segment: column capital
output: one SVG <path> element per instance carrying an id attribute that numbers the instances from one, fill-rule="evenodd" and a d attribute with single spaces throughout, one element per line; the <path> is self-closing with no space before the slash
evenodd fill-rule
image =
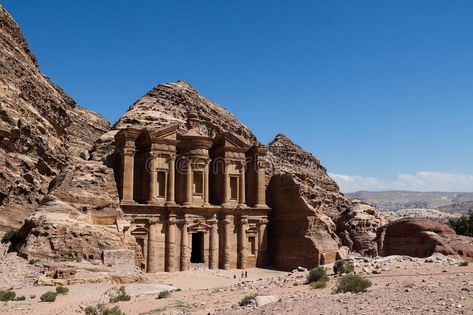
<path id="1" fill-rule="evenodd" d="M 219 221 L 215 218 L 210 218 L 212 219 L 208 219 L 207 222 L 209 225 L 216 225 L 218 222 Z"/>
<path id="2" fill-rule="evenodd" d="M 132 147 L 125 146 L 122 151 L 124 155 L 130 156 L 134 156 L 134 155 L 136 151 L 134 147 Z"/>
<path id="3" fill-rule="evenodd" d="M 246 215 L 242 215 L 240 218 L 240 223 L 243 224 L 247 224 L 249 223 L 248 218 L 248 216 Z"/>
<path id="4" fill-rule="evenodd" d="M 178 221 L 175 214 L 170 214 L 168 218 L 168 224 L 174 225 L 178 223 Z"/>

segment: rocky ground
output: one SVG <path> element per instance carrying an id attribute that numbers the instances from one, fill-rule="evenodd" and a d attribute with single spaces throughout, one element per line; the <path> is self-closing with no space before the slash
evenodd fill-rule
<path id="1" fill-rule="evenodd" d="M 37 314 L 84 314 L 85 307 L 103 302 L 111 306 L 117 305 L 127 314 L 283 314 L 371 314 L 375 313 L 394 314 L 473 314 L 473 266 L 461 266 L 459 261 L 438 254 L 428 258 L 412 258 L 404 256 L 394 256 L 383 258 L 372 258 L 352 257 L 356 267 L 356 273 L 372 280 L 373 286 L 363 293 L 357 294 L 333 294 L 339 276 L 330 275 L 329 285 L 323 289 L 312 289 L 306 282 L 307 271 L 300 269 L 289 273 L 262 269 L 248 269 L 248 278 L 241 278 L 241 271 L 236 270 L 224 271 L 214 271 L 198 269 L 180 273 L 160 273 L 153 275 L 136 274 L 136 278 L 128 280 L 140 282 L 124 284 L 127 292 L 131 297 L 131 301 L 109 304 L 110 297 L 122 285 L 104 276 L 118 267 L 95 266 L 103 277 L 89 278 L 89 282 L 100 282 L 69 285 L 69 295 L 60 295 L 54 303 L 39 302 L 39 298 L 42 293 L 54 290 L 54 286 L 34 285 L 36 281 L 42 277 L 44 263 L 40 262 L 32 265 L 12 253 L 0 259 L 0 289 L 12 288 L 17 294 L 25 296 L 26 301 L 0 302 L 0 314 L 29 314 L 33 311 Z M 251 294 L 257 294 L 263 296 L 271 296 L 272 303 L 258 307 L 255 302 L 244 308 L 238 305 L 242 298 Z M 159 292 L 166 290 L 173 291 L 168 298 L 158 299 Z M 86 268 L 82 265 L 82 272 L 76 277 L 83 277 Z M 89 265 L 89 273 L 94 269 Z M 331 265 L 326 266 L 331 271 Z"/>

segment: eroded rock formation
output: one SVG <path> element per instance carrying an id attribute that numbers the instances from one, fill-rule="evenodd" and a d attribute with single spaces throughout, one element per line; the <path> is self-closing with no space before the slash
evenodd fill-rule
<path id="1" fill-rule="evenodd" d="M 269 245 L 270 261 L 275 268 L 286 270 L 292 270 L 300 266 L 307 268 L 312 268 L 318 265 L 335 261 L 340 242 L 335 232 L 335 224 L 328 216 L 321 212 L 316 211 L 301 195 L 301 184 L 296 182 L 291 174 L 273 175 L 267 190 L 268 204 L 271 208 L 269 224 Z"/>
<path id="2" fill-rule="evenodd" d="M 405 255 L 415 257 L 428 257 L 435 253 L 456 256 L 468 261 L 473 261 L 473 238 L 458 235 L 446 224 L 426 219 L 418 219 L 408 218 L 392 222 L 387 225 L 379 231 L 378 243 L 380 255 L 384 256 L 397 255 Z"/>
<path id="3" fill-rule="evenodd" d="M 373 207 L 358 200 L 351 200 L 352 207 L 342 212 L 337 222 L 337 233 L 340 237 L 344 245 L 348 247 L 353 251 L 369 256 L 374 256 L 378 255 L 376 242 L 378 229 L 384 226 L 388 221 L 380 211 Z"/>
<path id="4" fill-rule="evenodd" d="M 86 157 L 95 140 L 109 128 L 107 121 L 99 115 L 82 108 L 60 88 L 39 71 L 37 61 L 30 49 L 17 24 L 5 9 L 0 4 L 0 202 L 0 231 L 13 227 L 19 227 L 24 219 L 29 215 L 48 191 L 49 182 L 72 157 Z"/>
<path id="5" fill-rule="evenodd" d="M 317 212 L 326 214 L 335 222 L 338 218 L 340 212 L 350 208 L 350 202 L 344 197 L 335 181 L 327 175 L 327 171 L 321 164 L 319 160 L 310 153 L 306 151 L 282 134 L 278 134 L 275 138 L 268 146 L 268 161 L 269 159 L 268 171 L 271 175 L 284 174 L 290 174 L 295 182 L 300 185 L 300 194 Z"/>

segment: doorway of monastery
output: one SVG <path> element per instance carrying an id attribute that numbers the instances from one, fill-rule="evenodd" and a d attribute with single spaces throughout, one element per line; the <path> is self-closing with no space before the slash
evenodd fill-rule
<path id="1" fill-rule="evenodd" d="M 198 232 L 196 233 L 192 233 L 191 256 L 191 263 L 197 264 L 201 264 L 204 263 L 204 233 L 202 232 Z"/>

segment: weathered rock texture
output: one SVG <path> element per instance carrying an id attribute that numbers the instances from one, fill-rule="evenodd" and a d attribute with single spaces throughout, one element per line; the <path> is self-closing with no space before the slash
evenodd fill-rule
<path id="1" fill-rule="evenodd" d="M 131 240 L 124 240 L 122 229 L 117 223 L 121 215 L 116 185 L 114 179 L 113 170 L 96 161 L 79 161 L 74 164 L 65 167 L 57 177 L 51 182 L 49 194 L 42 200 L 41 204 L 34 214 L 28 218 L 21 228 L 12 246 L 21 255 L 28 258 L 50 258 L 56 260 L 86 259 L 92 261 L 100 261 L 104 250 L 130 249 L 136 250 L 137 244 Z"/>
<path id="2" fill-rule="evenodd" d="M 272 174 L 291 174 L 294 182 L 300 186 L 300 194 L 305 200 L 315 211 L 328 215 L 332 220 L 337 221 L 340 212 L 350 208 L 350 202 L 344 197 L 335 181 L 327 175 L 327 171 L 320 163 L 318 159 L 283 135 L 279 134 L 275 138 L 268 146 L 268 158 L 269 162 L 268 171 Z"/>
<path id="3" fill-rule="evenodd" d="M 87 157 L 94 141 L 109 128 L 108 122 L 99 115 L 81 108 L 63 90 L 53 83 L 38 70 L 38 63 L 31 51 L 17 24 L 4 8 L 0 4 L 0 231 L 13 227 L 19 227 L 24 218 L 28 216 L 47 192 L 49 183 L 64 165 L 67 165 L 72 157 Z"/>
<path id="4" fill-rule="evenodd" d="M 435 253 L 440 253 L 446 255 L 457 256 L 469 261 L 473 261 L 473 238 L 457 235 L 448 225 L 434 221 L 425 219 L 411 219 L 407 218 L 390 223 L 379 231 L 378 243 L 380 255 L 384 256 L 397 255 L 404 255 L 416 257 L 428 257 Z"/>
<path id="5" fill-rule="evenodd" d="M 39 210 L 34 213 L 21 228 L 18 233 L 19 242 L 20 246 L 16 249 L 20 255 L 28 259 L 35 258 L 43 259 L 48 258 L 56 260 L 80 260 L 84 259 L 92 261 L 102 261 L 102 250 L 124 248 L 123 243 L 121 239 L 121 235 L 116 227 L 91 224 L 88 216 L 67 207 L 67 205 L 61 204 L 61 210 L 67 210 L 67 213 L 63 212 L 52 212 L 50 207 L 44 210 Z"/>
<path id="6" fill-rule="evenodd" d="M 378 254 L 376 241 L 377 239 L 377 230 L 388 223 L 388 221 L 380 211 L 373 207 L 356 199 L 351 201 L 352 207 L 341 213 L 337 223 L 337 233 L 340 237 L 344 246 L 351 248 L 349 249 L 367 256 L 375 256 Z"/>
<path id="7" fill-rule="evenodd" d="M 299 266 L 310 268 L 320 264 L 333 262 L 336 258 L 338 249 L 341 244 L 340 240 L 336 233 L 336 226 L 340 213 L 349 210 L 351 206 L 350 202 L 340 193 L 338 186 L 328 175 L 326 170 L 314 156 L 307 152 L 283 135 L 279 135 L 268 145 L 268 172 L 272 177 L 267 190 L 268 205 L 273 209 L 270 215 L 270 244 L 273 262 L 277 268 L 291 270 Z"/>

